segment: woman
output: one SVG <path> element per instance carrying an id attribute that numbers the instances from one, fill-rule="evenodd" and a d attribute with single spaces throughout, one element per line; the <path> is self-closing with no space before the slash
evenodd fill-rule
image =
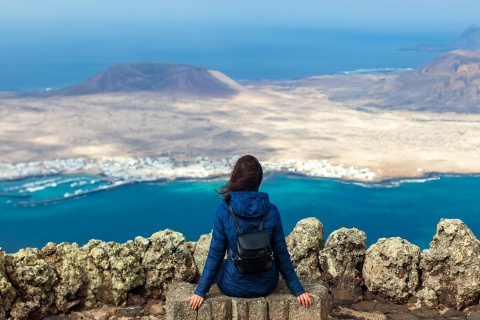
<path id="1" fill-rule="evenodd" d="M 311 295 L 304 290 L 294 270 L 287 248 L 282 224 L 279 212 L 276 206 L 270 203 L 267 193 L 258 192 L 263 176 L 262 167 L 255 157 L 248 155 L 242 157 L 236 162 L 229 181 L 218 193 L 223 195 L 223 202 L 217 209 L 209 252 L 203 272 L 196 289 L 190 300 L 191 309 L 197 309 L 202 303 L 213 282 L 216 281 L 219 288 L 224 294 L 231 296 L 249 298 L 266 296 L 274 291 L 278 283 L 279 270 L 285 280 L 291 292 L 296 296 L 298 301 L 302 306 L 307 307 L 312 303 Z M 238 231 L 229 208 L 229 204 L 238 218 L 241 228 L 251 224 L 259 226 L 265 214 L 264 228 L 269 234 L 274 255 L 274 264 L 270 270 L 252 274 L 242 274 L 236 269 L 232 257 L 237 255 L 237 245 Z M 228 257 L 222 265 L 225 253 L 228 248 Z"/>

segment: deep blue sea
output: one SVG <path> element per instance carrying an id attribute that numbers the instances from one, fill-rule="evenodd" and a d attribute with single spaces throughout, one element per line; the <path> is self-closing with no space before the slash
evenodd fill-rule
<path id="1" fill-rule="evenodd" d="M 117 63 L 132 61 L 167 61 L 191 64 L 218 70 L 235 79 L 285 79 L 338 73 L 363 69 L 414 68 L 435 58 L 439 53 L 405 52 L 397 49 L 418 44 L 449 43 L 457 37 L 462 30 L 442 31 L 418 31 L 361 30 L 353 28 L 336 29 L 305 27 L 231 26 L 205 23 L 195 25 L 155 23 L 103 25 L 70 23 L 66 20 L 63 25 L 28 25 L 0 24 L 0 91 L 30 91 L 62 87 L 77 83 Z M 169 228 L 184 233 L 188 240 L 197 240 L 199 235 L 210 232 L 214 213 L 220 201 L 213 191 L 225 181 L 175 182 L 159 185 L 137 184 L 44 206 L 22 207 L 14 205 L 20 199 L 0 197 L 0 246 L 8 252 L 14 252 L 23 247 L 43 247 L 48 241 L 85 243 L 92 238 L 122 242 L 140 235 L 147 237 L 158 230 Z M 336 181 L 276 176 L 269 176 L 261 188 L 268 192 L 281 211 L 286 232 L 290 232 L 298 220 L 314 215 L 323 222 L 327 234 L 341 227 L 355 227 L 367 232 L 368 243 L 372 244 L 380 237 L 400 236 L 426 249 L 440 218 L 461 218 L 475 233 L 480 234 L 478 192 L 480 185 L 480 177 L 447 177 L 425 182 L 408 182 L 395 186 L 364 186 Z M 42 190 L 32 191 L 34 201 L 55 197 L 70 191 L 72 182 L 62 182 L 63 177 L 55 177 L 60 180 Z M 48 177 L 12 182 L 0 182 L 0 191 L 36 182 L 43 184 Z M 76 177 L 91 182 L 90 187 L 103 183 L 96 177 Z"/>
<path id="2" fill-rule="evenodd" d="M 439 53 L 397 51 L 402 47 L 423 44 L 447 43 L 457 38 L 462 30 L 442 31 L 415 31 L 361 30 L 353 28 L 335 29 L 308 27 L 238 26 L 201 23 L 188 25 L 184 24 L 164 23 L 151 24 L 82 25 L 65 23 L 64 25 L 12 25 L 4 26 L 0 23 L 0 43 L 0 91 L 28 91 L 62 87 L 77 83 L 117 63 L 133 61 L 167 61 L 191 64 L 218 70 L 236 80 L 249 79 L 288 79 L 363 69 L 392 68 L 414 68 L 436 57 Z"/>
<path id="3" fill-rule="evenodd" d="M 348 183 L 334 180 L 305 178 L 290 176 L 272 175 L 265 178 L 260 190 L 269 193 L 271 201 L 277 205 L 281 213 L 286 235 L 291 232 L 298 220 L 308 217 L 316 217 L 324 224 L 325 238 L 333 231 L 342 227 L 357 228 L 366 232 L 369 245 L 376 242 L 378 238 L 399 236 L 425 249 L 435 234 L 437 224 L 441 218 L 458 218 L 465 222 L 476 235 L 480 235 L 480 205 L 478 194 L 480 187 L 480 177 L 442 177 L 430 180 L 413 180 L 379 186 Z M 188 240 L 197 241 L 200 235 L 210 232 L 216 208 L 221 202 L 221 197 L 217 197 L 215 191 L 224 184 L 223 180 L 208 181 L 172 182 L 165 184 L 136 184 L 47 205 L 31 207 L 19 207 L 14 204 L 21 199 L 0 197 L 0 245 L 6 252 L 14 252 L 24 247 L 42 247 L 48 242 L 76 242 L 81 245 L 93 238 L 108 241 L 124 242 L 137 236 L 149 237 L 154 232 L 168 228 L 182 232 Z M 0 183 L 0 190 L 15 192 L 33 182 L 57 180 L 57 184 L 31 193 L 35 201 L 60 196 L 71 189 L 72 178 L 100 183 L 95 176 L 60 176 Z"/>

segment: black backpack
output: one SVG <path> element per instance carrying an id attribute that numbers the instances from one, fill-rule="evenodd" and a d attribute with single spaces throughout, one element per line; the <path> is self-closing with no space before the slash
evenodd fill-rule
<path id="1" fill-rule="evenodd" d="M 272 249 L 270 245 L 270 238 L 268 232 L 264 229 L 264 225 L 266 217 L 265 213 L 259 228 L 251 224 L 245 227 L 242 232 L 239 225 L 238 218 L 229 204 L 229 208 L 239 234 L 238 235 L 237 247 L 238 255 L 235 257 L 232 251 L 232 257 L 235 266 L 238 271 L 243 274 L 247 274 L 256 273 L 269 270 L 272 268 L 274 259 Z M 254 229 L 254 231 L 246 233 L 245 229 Z"/>

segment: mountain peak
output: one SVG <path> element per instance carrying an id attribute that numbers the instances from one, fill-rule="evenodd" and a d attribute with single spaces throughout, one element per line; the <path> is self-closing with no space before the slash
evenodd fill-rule
<path id="1" fill-rule="evenodd" d="M 382 93 L 389 105 L 399 107 L 409 107 L 415 109 L 437 111 L 472 112 L 476 113 L 480 112 L 479 108 L 480 102 L 480 51 L 476 51 L 456 50 L 442 55 L 436 59 L 400 76 L 389 85 L 381 89 Z"/>
<path id="2" fill-rule="evenodd" d="M 223 74 L 217 71 L 190 65 L 164 62 L 133 62 L 129 63 L 123 63 L 112 66 L 84 81 L 78 84 L 58 90 L 53 90 L 44 94 L 50 96 L 70 96 L 120 92 L 130 92 L 147 91 L 186 96 L 221 97 L 226 97 L 234 95 L 241 90 L 241 86 L 235 81 Z"/>

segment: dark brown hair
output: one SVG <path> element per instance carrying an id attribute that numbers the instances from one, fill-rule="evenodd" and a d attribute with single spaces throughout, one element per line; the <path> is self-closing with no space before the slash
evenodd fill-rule
<path id="1" fill-rule="evenodd" d="M 219 191 L 216 190 L 217 193 L 223 195 L 222 201 L 229 202 L 231 197 L 230 193 L 234 191 L 258 191 L 260 185 L 262 181 L 263 175 L 263 171 L 261 166 L 258 160 L 254 157 L 250 155 L 246 155 L 238 159 L 232 171 L 230 179 Z"/>

